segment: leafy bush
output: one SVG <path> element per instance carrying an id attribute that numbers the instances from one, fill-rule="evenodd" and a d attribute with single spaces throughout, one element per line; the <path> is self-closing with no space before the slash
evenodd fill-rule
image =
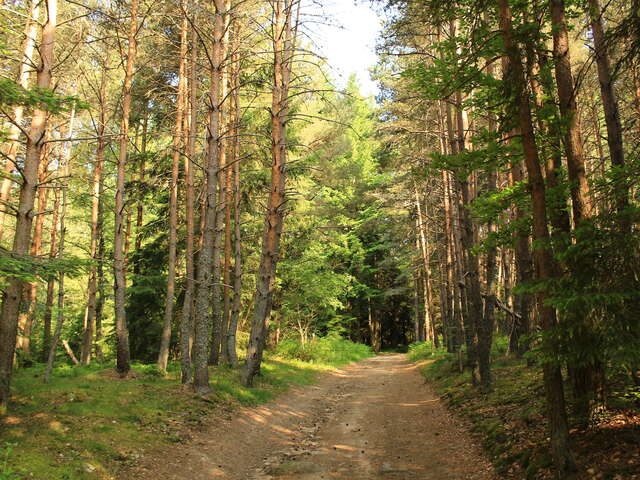
<path id="1" fill-rule="evenodd" d="M 434 359 L 439 358 L 444 351 L 441 349 L 436 349 L 431 342 L 417 342 L 409 345 L 409 359 L 413 362 L 426 359 Z"/>
<path id="2" fill-rule="evenodd" d="M 343 365 L 351 362 L 358 361 L 373 355 L 373 352 L 370 347 L 363 344 L 355 343 L 338 336 L 332 335 L 325 337 L 315 338 L 311 341 L 303 344 L 298 341 L 290 338 L 279 343 L 275 350 L 275 355 L 285 358 L 297 359 L 303 361 L 313 363 L 320 363 L 335 366 Z"/>
<path id="3" fill-rule="evenodd" d="M 493 359 L 501 358 L 507 355 L 508 350 L 509 346 L 509 337 L 505 335 L 499 335 L 493 339 L 492 351 L 491 351 Z"/>

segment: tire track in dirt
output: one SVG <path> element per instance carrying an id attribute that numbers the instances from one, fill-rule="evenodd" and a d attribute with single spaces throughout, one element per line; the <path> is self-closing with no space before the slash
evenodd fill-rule
<path id="1" fill-rule="evenodd" d="M 190 480 L 213 479 L 246 480 L 321 480 L 339 479 L 362 480 L 382 478 L 392 480 L 487 480 L 495 477 L 489 463 L 464 428 L 446 409 L 424 381 L 416 366 L 408 362 L 405 355 L 383 355 L 354 364 L 324 375 L 316 385 L 292 390 L 273 402 L 259 408 L 243 409 L 233 415 L 233 419 L 221 422 L 203 432 L 193 432 L 193 441 L 145 457 L 141 463 L 119 478 Z"/>

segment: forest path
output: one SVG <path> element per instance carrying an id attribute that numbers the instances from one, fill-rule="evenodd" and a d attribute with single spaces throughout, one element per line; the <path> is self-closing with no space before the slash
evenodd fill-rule
<path id="1" fill-rule="evenodd" d="M 481 480 L 494 478 L 490 465 L 465 430 L 447 410 L 425 382 L 416 365 L 409 362 L 404 355 L 381 355 L 326 374 L 315 385 L 289 391 L 278 399 L 259 408 L 248 408 L 234 413 L 232 419 L 220 423 L 204 432 L 194 433 L 193 441 L 186 445 L 173 447 L 163 454 L 146 456 L 142 465 L 127 473 L 126 478 L 149 479 L 311 480 L 347 479 L 352 480 L 384 479 L 397 480 Z"/>

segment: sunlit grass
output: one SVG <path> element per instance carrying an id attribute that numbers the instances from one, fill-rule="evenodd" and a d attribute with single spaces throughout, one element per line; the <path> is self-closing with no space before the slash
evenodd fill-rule
<path id="1" fill-rule="evenodd" d="M 227 410 L 240 406 L 253 406 L 270 400 L 292 386 L 312 384 L 319 374 L 335 367 L 371 355 L 370 350 L 349 342 L 337 345 L 333 354 L 325 343 L 317 348 L 316 355 L 306 361 L 288 356 L 286 352 L 268 353 L 254 388 L 243 387 L 239 381 L 239 371 L 226 367 L 211 368 L 212 395 L 204 399 L 182 389 L 179 380 L 179 364 L 170 364 L 167 376 L 161 376 L 154 365 L 133 364 L 131 376 L 125 380 L 119 379 L 111 366 L 95 364 L 85 367 L 60 366 L 55 369 L 51 383 L 43 384 L 43 365 L 17 371 L 13 385 L 13 402 L 10 412 L 1 425 L 0 459 L 9 452 L 6 468 L 0 465 L 0 479 L 39 479 L 44 480 L 67 479 L 115 479 L 121 467 L 149 449 L 173 442 L 182 442 L 184 430 L 203 423 L 220 408 Z"/>

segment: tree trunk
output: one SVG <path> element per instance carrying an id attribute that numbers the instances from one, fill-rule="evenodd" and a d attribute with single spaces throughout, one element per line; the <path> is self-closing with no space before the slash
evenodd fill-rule
<path id="1" fill-rule="evenodd" d="M 47 112 L 39 108 L 35 108 L 28 133 L 22 176 L 23 180 L 20 191 L 12 253 L 18 258 L 27 256 L 30 245 L 31 231 L 38 180 L 38 171 L 47 123 Z M 10 395 L 10 389 L 21 299 L 26 283 L 16 278 L 10 278 L 3 294 L 3 298 L 0 322 L 0 416 L 6 413 Z M 37 84 L 39 88 L 48 89 L 51 85 L 51 70 L 54 64 L 54 48 L 57 19 L 57 0 L 49 0 L 47 4 L 47 21 L 43 27 L 40 49 L 41 62 L 37 74 Z"/>
<path id="2" fill-rule="evenodd" d="M 4 175 L 0 180 L 0 242 L 4 233 L 4 224 L 7 205 L 10 199 L 10 194 L 12 186 L 12 181 L 11 177 L 14 170 L 17 170 L 16 160 L 19 147 L 20 130 L 16 124 L 21 124 L 24 116 L 24 106 L 19 105 L 14 108 L 13 123 L 11 125 L 7 139 L 7 148 L 5 154 Z M 25 89 L 29 89 L 29 79 L 31 70 L 34 63 L 33 56 L 37 34 L 38 20 L 41 2 L 38 0 L 31 0 L 26 21 L 22 60 L 20 64 L 18 78 L 18 84 Z"/>
<path id="3" fill-rule="evenodd" d="M 97 226 L 98 234 L 97 269 L 97 295 L 95 311 L 95 354 L 98 361 L 104 361 L 102 347 L 102 321 L 105 299 L 105 286 L 104 263 L 105 252 L 104 221 L 104 204 L 102 200 L 104 191 L 104 181 L 101 181 L 99 187 L 98 222 Z"/>
<path id="4" fill-rule="evenodd" d="M 560 182 L 562 171 L 562 133 L 557 121 L 553 121 L 558 111 L 555 99 L 555 92 L 552 78 L 543 72 L 548 61 L 545 45 L 535 44 L 531 39 L 527 39 L 526 45 L 527 61 L 526 60 L 527 74 L 534 98 L 537 111 L 537 122 L 540 132 L 548 137 L 549 146 L 541 146 L 541 152 L 543 153 L 546 185 L 547 183 L 547 197 L 550 202 L 549 216 L 555 238 L 560 233 L 569 233 L 571 226 L 569 215 L 566 206 L 566 200 L 563 187 Z M 545 115 L 544 110 L 548 111 Z"/>
<path id="5" fill-rule="evenodd" d="M 222 60 L 225 20 L 226 13 L 224 0 L 214 0 L 215 13 L 211 62 L 211 77 L 209 99 L 210 103 L 209 122 L 207 136 L 208 144 L 207 148 L 206 189 L 202 233 L 202 243 L 198 259 L 197 286 L 194 315 L 195 330 L 194 353 L 195 368 L 194 385 L 196 392 L 202 396 L 210 392 L 208 364 L 209 330 L 209 312 L 212 283 L 217 281 L 212 276 L 213 255 L 215 236 L 217 201 L 217 183 L 219 163 L 220 143 L 220 116 L 221 100 L 220 91 L 222 75 Z"/>
<path id="6" fill-rule="evenodd" d="M 149 101 L 145 97 L 144 106 L 144 114 L 142 128 L 141 143 L 138 170 L 138 181 L 140 185 L 137 193 L 135 229 L 136 235 L 134 244 L 134 248 L 137 253 L 141 250 L 143 238 L 142 229 L 144 221 L 144 186 L 146 179 L 146 167 L 148 139 L 149 107 Z M 131 211 L 128 212 L 127 235 L 127 240 L 125 251 L 128 254 L 128 242 L 131 229 Z M 140 263 L 138 260 L 133 267 L 133 272 L 135 276 L 140 273 Z M 133 143 L 137 143 L 137 125 L 136 128 L 136 141 Z M 125 255 L 125 261 L 128 261 L 128 255 Z"/>
<path id="7" fill-rule="evenodd" d="M 471 254 L 474 242 L 474 228 L 470 217 L 469 208 L 471 202 L 469 180 L 469 175 L 465 174 L 464 178 L 458 180 L 458 187 L 461 194 L 461 203 L 458 210 L 460 224 L 459 235 L 462 248 L 461 257 L 463 264 L 463 269 L 459 278 L 460 285 L 464 285 L 464 293 L 466 297 L 466 307 L 463 311 L 463 321 L 467 351 L 467 366 L 470 370 L 472 382 L 476 384 L 477 380 L 475 371 L 478 365 L 477 338 L 482 328 L 482 300 L 479 281 L 479 266 L 477 256 Z M 456 114 L 457 140 L 453 153 L 460 153 L 467 150 L 466 133 L 468 129 L 468 120 L 467 115 L 463 108 L 461 94 L 457 92 L 456 97 L 457 110 Z M 453 135 L 453 126 L 451 130 Z"/>
<path id="8" fill-rule="evenodd" d="M 116 369 L 121 376 L 126 377 L 130 369 L 130 361 L 129 338 L 126 315 L 126 261 L 125 244 L 126 240 L 125 211 L 126 205 L 125 194 L 126 168 L 128 152 L 129 134 L 129 118 L 131 110 L 134 69 L 137 51 L 138 11 L 138 0 L 131 0 L 130 15 L 130 25 L 128 37 L 128 48 L 125 77 L 122 94 L 122 117 L 121 122 L 115 200 L 114 251 L 114 308 L 116 325 L 117 349 L 116 354 L 117 360 Z"/>
<path id="9" fill-rule="evenodd" d="M 607 130 L 607 139 L 612 165 L 621 168 L 625 165 L 622 130 L 619 109 L 614 87 L 610 58 L 607 47 L 605 33 L 602 18 L 603 14 L 599 0 L 589 0 L 590 15 L 599 83 Z M 617 210 L 623 212 L 629 205 L 629 190 L 626 182 L 616 185 L 615 192 Z M 624 226 L 627 231 L 630 227 L 629 222 L 625 222 Z"/>
<path id="10" fill-rule="evenodd" d="M 443 256 L 445 259 L 442 271 L 441 304 L 441 314 L 443 325 L 443 332 L 446 338 L 446 345 L 449 353 L 457 352 L 457 345 L 456 341 L 457 337 L 456 325 L 453 306 L 455 295 L 453 284 L 453 262 L 452 221 L 452 215 L 449 188 L 448 171 L 442 170 L 444 233 L 445 242 Z M 440 101 L 438 119 L 440 131 L 440 151 L 443 155 L 447 153 L 447 131 L 445 125 L 445 115 L 442 103 Z"/>
<path id="11" fill-rule="evenodd" d="M 449 273 L 449 283 L 452 294 L 452 313 L 454 321 L 454 351 L 461 355 L 463 342 L 468 342 L 470 336 L 466 334 L 468 323 L 464 320 L 468 317 L 463 313 L 466 306 L 463 289 L 459 281 L 462 277 L 461 272 L 459 230 L 455 226 L 457 197 L 454 184 L 450 172 L 443 171 L 443 180 L 445 184 L 445 212 L 449 211 L 448 220 L 449 224 L 447 228 L 450 233 L 448 244 L 450 256 L 449 262 L 451 266 Z M 458 154 L 458 144 L 454 131 L 453 114 L 451 104 L 447 103 L 445 107 L 447 137 L 449 141 L 449 154 Z"/>
<path id="12" fill-rule="evenodd" d="M 419 267 L 419 263 L 417 263 L 413 273 L 415 287 L 414 291 L 415 301 L 414 337 L 414 342 L 424 342 L 425 338 L 424 334 L 425 330 L 425 321 L 426 315 L 424 311 L 424 307 L 426 303 L 423 286 L 422 275 L 423 269 Z M 422 258 L 422 245 L 420 239 L 420 215 L 416 215 L 416 230 L 415 234 L 416 254 Z"/>
<path id="13" fill-rule="evenodd" d="M 64 283 L 65 277 L 64 272 L 59 273 L 58 288 L 57 318 L 55 331 L 52 340 L 44 373 L 43 380 L 46 384 L 50 382 L 53 367 L 58 343 L 60 339 L 65 317 L 64 313 L 65 287 Z M 68 181 L 66 178 L 70 170 L 66 159 L 62 167 L 62 175 L 64 179 L 64 185 L 62 186 L 61 201 L 61 210 L 59 219 L 60 225 L 60 236 L 58 254 L 59 259 L 64 255 L 66 228 L 65 222 L 67 203 L 67 197 Z M 76 365 L 79 363 L 75 356 L 71 355 Z"/>
<path id="14" fill-rule="evenodd" d="M 515 295 L 514 302 L 514 310 L 519 314 L 520 318 L 516 316 L 513 317 L 514 325 L 510 333 L 509 348 L 509 352 L 515 352 L 518 356 L 522 356 L 529 348 L 528 342 L 522 341 L 523 337 L 529 334 L 532 323 L 531 295 L 525 293 L 520 293 Z M 533 277 L 533 264 L 530 251 L 529 240 L 528 234 L 518 229 L 514 234 L 515 275 L 517 284 L 520 285 L 530 282 Z M 523 180 L 523 174 L 521 165 L 517 164 L 512 164 L 510 171 L 510 185 L 513 186 Z M 521 222 L 529 215 L 520 205 L 515 205 L 514 210 L 515 222 Z"/>
<path id="15" fill-rule="evenodd" d="M 47 290 L 43 320 L 43 333 L 41 357 L 43 363 L 47 361 L 51 343 L 52 313 L 54 298 L 55 278 L 52 277 L 47 279 Z M 50 248 L 49 257 L 51 260 L 57 257 L 58 253 L 58 228 L 60 204 L 60 195 L 57 189 L 54 193 L 53 217 L 50 235 Z"/>
<path id="16" fill-rule="evenodd" d="M 224 323 L 223 300 L 223 282 L 222 278 L 223 262 L 222 255 L 224 248 L 226 200 L 226 184 L 229 117 L 223 106 L 227 99 L 228 93 L 229 66 L 227 65 L 229 36 L 229 15 L 225 15 L 224 37 L 222 43 L 222 49 L 221 100 L 221 134 L 219 142 L 219 163 L 217 183 L 218 187 L 218 200 L 216 212 L 214 248 L 213 253 L 212 315 L 212 335 L 209 361 L 209 365 L 218 365 L 223 354 L 226 334 L 227 329 Z M 230 0 L 225 0 L 225 11 L 230 12 Z"/>
<path id="17" fill-rule="evenodd" d="M 592 211 L 585 169 L 580 121 L 577 107 L 575 87 L 572 73 L 569 46 L 569 39 L 566 22 L 564 0 L 549 0 L 552 22 L 554 62 L 561 117 L 565 123 L 565 153 L 567 160 L 573 211 L 574 222 L 577 226 L 582 219 L 590 216 Z"/>
<path id="18" fill-rule="evenodd" d="M 94 332 L 94 327 L 96 323 L 97 297 L 98 286 L 97 281 L 97 263 L 101 261 L 98 255 L 99 241 L 101 234 L 100 212 L 101 204 L 101 195 L 103 187 L 103 170 L 105 155 L 106 108 L 107 99 L 106 94 L 107 78 L 105 69 L 102 73 L 99 95 L 100 113 L 96 130 L 97 142 L 95 162 L 93 171 L 91 225 L 90 254 L 92 259 L 95 263 L 90 267 L 87 291 L 87 304 L 85 316 L 85 327 L 81 351 L 81 364 L 86 365 L 90 364 Z"/>
<path id="19" fill-rule="evenodd" d="M 554 269 L 553 264 L 554 260 L 547 244 L 549 237 L 547 221 L 545 186 L 539 159 L 525 77 L 519 50 L 513 38 L 510 7 L 507 0 L 498 0 L 498 14 L 501 32 L 509 64 L 506 81 L 511 82 L 515 91 L 519 124 L 522 136 L 523 150 L 528 173 L 533 210 L 533 239 L 538 242 L 534 251 L 537 278 L 543 282 L 552 277 Z M 556 469 L 561 477 L 576 469 L 569 443 L 569 435 L 562 376 L 559 364 L 548 362 L 543 363 L 543 374 L 548 417 L 551 436 L 551 453 Z M 542 330 L 550 330 L 556 325 L 555 310 L 545 305 L 545 292 L 539 291 L 537 295 L 537 303 L 541 319 Z"/>
<path id="20" fill-rule="evenodd" d="M 381 343 L 381 335 L 380 322 L 377 316 L 373 312 L 371 305 L 371 300 L 369 297 L 367 300 L 368 314 L 368 321 L 370 340 L 371 346 L 374 352 L 379 352 L 382 346 Z"/>
<path id="21" fill-rule="evenodd" d="M 229 363 L 229 353 L 227 348 L 231 307 L 231 279 L 232 273 L 231 269 L 232 249 L 232 231 L 231 216 L 233 197 L 233 165 L 228 165 L 225 172 L 225 224 L 224 247 L 223 288 L 224 307 L 223 307 L 221 339 L 222 343 L 221 350 L 221 361 L 224 365 Z M 235 160 L 233 154 L 235 137 L 229 137 L 227 144 L 231 155 L 227 155 L 231 163 Z M 230 114 L 230 126 L 234 119 Z M 232 127 L 229 132 L 234 134 L 234 128 Z"/>
<path id="22" fill-rule="evenodd" d="M 169 354 L 173 316 L 176 272 L 178 208 L 178 183 L 180 159 L 181 155 L 186 86 L 186 61 L 188 45 L 188 19 L 184 16 L 181 23 L 179 74 L 179 79 L 176 103 L 176 118 L 174 132 L 172 160 L 172 172 L 170 188 L 169 221 L 169 255 L 167 269 L 167 281 L 164 320 L 157 366 L 161 372 L 166 372 Z"/>
<path id="23" fill-rule="evenodd" d="M 18 331 L 18 336 L 16 348 L 21 350 L 24 356 L 28 358 L 31 356 L 31 347 L 30 349 L 32 326 L 35 319 L 37 304 L 37 282 L 29 282 L 23 293 L 23 304 L 21 307 L 22 312 L 19 314 Z M 38 258 L 41 254 L 43 230 L 49 190 L 48 188 L 37 187 L 37 216 L 35 217 L 30 252 L 31 258 Z M 38 180 L 39 185 L 43 185 L 47 181 L 48 171 L 49 155 L 52 149 L 45 146 L 43 149 L 39 167 Z M 48 137 L 47 133 L 44 138 Z"/>
<path id="24" fill-rule="evenodd" d="M 198 72 L 197 68 L 198 50 L 198 35 L 194 26 L 191 32 L 191 46 L 190 69 L 189 88 L 190 106 L 189 135 L 186 154 L 184 160 L 184 174 L 186 186 L 185 190 L 186 230 L 186 248 L 185 252 L 186 274 L 186 285 L 181 320 L 181 378 L 182 384 L 187 385 L 192 383 L 191 348 L 193 337 L 193 299 L 195 288 L 194 256 L 195 220 L 194 212 L 195 204 L 194 179 L 194 168 L 193 164 L 195 155 L 198 127 Z"/>
<path id="25" fill-rule="evenodd" d="M 233 67 L 232 76 L 231 109 L 233 113 L 233 135 L 232 139 L 233 143 L 232 157 L 233 165 L 233 211 L 234 233 L 233 242 L 234 256 L 233 285 L 233 298 L 227 338 L 227 351 L 229 362 L 233 367 L 237 367 L 236 337 L 241 306 L 242 280 L 242 254 L 241 231 L 241 203 L 242 199 L 240 177 L 240 113 L 239 92 L 240 84 L 239 80 L 240 68 L 238 47 L 239 43 L 239 31 L 238 24 L 234 23 L 232 62 Z"/>
<path id="26" fill-rule="evenodd" d="M 485 392 L 491 390 L 492 385 L 490 365 L 491 361 L 491 352 L 495 320 L 496 292 L 497 246 L 492 242 L 487 248 L 485 260 L 485 267 L 484 271 L 485 283 L 484 309 L 481 321 L 482 325 L 478 332 L 478 361 L 481 387 Z M 490 167 L 486 175 L 486 190 L 489 194 L 497 189 L 497 172 Z M 495 115 L 490 114 L 488 126 L 490 132 L 497 132 Z M 497 232 L 495 222 L 491 221 L 486 224 L 487 235 Z M 486 70 L 491 76 L 496 77 L 493 65 L 489 63 Z"/>
<path id="27" fill-rule="evenodd" d="M 272 153 L 271 188 L 266 215 L 260 264 L 256 282 L 256 299 L 245 368 L 242 379 L 244 386 L 252 386 L 254 378 L 260 370 L 266 334 L 266 323 L 271 310 L 275 276 L 285 211 L 285 189 L 287 150 L 287 126 L 289 110 L 289 87 L 295 43 L 294 31 L 297 26 L 292 26 L 292 18 L 294 11 L 294 3 L 289 0 L 271 0 L 274 15 L 273 34 L 274 68 L 271 115 Z"/>

